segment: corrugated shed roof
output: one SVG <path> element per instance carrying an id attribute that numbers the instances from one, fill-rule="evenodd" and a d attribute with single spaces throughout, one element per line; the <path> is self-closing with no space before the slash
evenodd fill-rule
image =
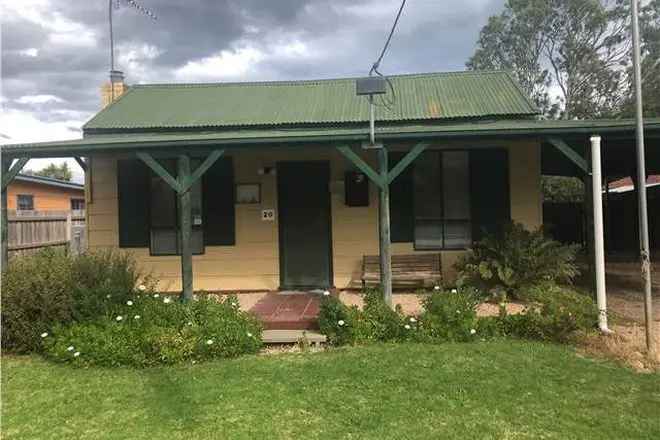
<path id="1" fill-rule="evenodd" d="M 74 182 L 37 175 L 19 173 L 15 178 L 16 180 L 33 183 L 48 185 L 67 188 L 72 189 L 80 190 L 84 190 L 84 185 Z"/>
<path id="2" fill-rule="evenodd" d="M 83 128 L 89 131 L 104 129 L 136 129 L 273 126 L 356 123 L 369 121 L 369 110 L 366 98 L 355 95 L 355 78 L 323 80 L 243 83 L 187 84 L 155 84 L 131 86 L 126 94 L 91 119 Z M 460 72 L 402 75 L 390 77 L 395 93 L 389 93 L 388 100 L 394 96 L 395 102 L 391 110 L 379 105 L 376 115 L 378 121 L 417 121 L 468 118 L 527 116 L 535 115 L 538 111 L 507 72 L 478 72 Z"/>

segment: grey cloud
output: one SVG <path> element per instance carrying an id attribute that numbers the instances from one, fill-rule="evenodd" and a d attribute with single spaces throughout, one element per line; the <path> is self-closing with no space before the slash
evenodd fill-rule
<path id="1" fill-rule="evenodd" d="M 172 81 L 174 70 L 188 62 L 206 57 L 245 41 L 263 50 L 268 50 L 274 38 L 286 38 L 294 35 L 311 48 L 313 57 L 268 58 L 257 65 L 256 71 L 249 74 L 250 79 L 290 79 L 330 77 L 365 74 L 381 48 L 397 7 L 395 2 L 374 2 L 374 7 L 392 9 L 375 19 L 356 14 L 354 6 L 372 3 L 357 0 L 142 0 L 142 4 L 156 13 L 158 20 L 154 22 L 125 6 L 115 12 L 115 43 L 119 50 L 129 44 L 154 46 L 161 52 L 154 59 L 144 61 L 149 80 Z M 3 94 L 7 99 L 6 106 L 29 111 L 42 120 L 63 120 L 74 111 L 91 114 L 100 108 L 100 84 L 107 79 L 108 56 L 107 1 L 50 0 L 51 9 L 72 21 L 82 23 L 94 32 L 97 45 L 76 47 L 55 44 L 49 40 L 48 30 L 24 20 L 12 19 L 2 25 L 2 58 Z M 403 31 L 397 33 L 382 67 L 386 74 L 409 72 L 462 69 L 473 48 L 480 28 L 489 16 L 501 8 L 503 0 L 467 0 L 460 9 L 454 1 L 421 2 L 409 1 L 401 23 Z M 41 106 L 20 106 L 12 102 L 22 95 L 51 94 L 66 100 L 64 104 Z M 130 82 L 141 82 L 140 73 L 120 65 Z M 22 56 L 18 51 L 34 47 L 40 51 L 37 57 Z"/>

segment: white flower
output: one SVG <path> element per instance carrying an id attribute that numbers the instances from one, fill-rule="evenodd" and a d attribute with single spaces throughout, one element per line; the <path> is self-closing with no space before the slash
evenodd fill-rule
<path id="1" fill-rule="evenodd" d="M 345 322 L 343 320 L 339 320 L 338 323 L 339 326 L 344 326 Z"/>
<path id="2" fill-rule="evenodd" d="M 146 286 L 142 284 L 141 284 L 137 287 L 139 291 L 143 291 L 142 292 L 146 290 Z"/>
<path id="3" fill-rule="evenodd" d="M 208 339 L 206 342 L 207 345 L 211 345 L 215 342 L 211 339 Z"/>
<path id="4" fill-rule="evenodd" d="M 125 303 L 129 306 L 132 306 L 133 305 L 133 301 L 130 300 Z"/>
<path id="5" fill-rule="evenodd" d="M 477 334 L 475 333 L 477 332 L 476 329 L 471 329 L 470 332 L 471 335 Z"/>
<path id="6" fill-rule="evenodd" d="M 107 299 L 110 299 L 111 297 L 110 293 L 109 295 L 108 293 L 106 296 Z"/>
<path id="7" fill-rule="evenodd" d="M 74 346 L 69 346 L 68 348 L 67 346 L 67 351 L 73 351 L 75 349 Z"/>
<path id="8" fill-rule="evenodd" d="M 134 318 L 136 320 L 138 320 L 142 317 L 139 315 L 135 315 Z"/>
<path id="9" fill-rule="evenodd" d="M 451 293 L 456 294 L 457 293 L 457 289 L 453 288 L 455 289 L 451 289 Z"/>
<path id="10" fill-rule="evenodd" d="M 188 326 L 192 326 L 193 324 L 193 323 L 189 321 L 187 324 Z"/>
<path id="11" fill-rule="evenodd" d="M 407 324 L 403 327 L 408 330 L 412 327 L 411 326 Z"/>
<path id="12" fill-rule="evenodd" d="M 49 335 L 47 334 L 49 333 L 45 332 L 40 335 L 42 339 L 43 338 L 45 338 Z"/>
<path id="13" fill-rule="evenodd" d="M 456 310 L 456 313 L 459 314 L 462 312 L 460 310 Z"/>
<path id="14" fill-rule="evenodd" d="M 152 296 L 155 298 L 159 298 L 159 294 L 157 293 Z"/>
<path id="15" fill-rule="evenodd" d="M 416 321 L 417 320 L 413 317 L 412 317 L 408 320 L 412 323 L 415 323 Z"/>
<path id="16" fill-rule="evenodd" d="M 76 357 L 80 356 L 80 351 L 79 353 L 78 351 L 74 353 L 73 356 Z"/>
<path id="17" fill-rule="evenodd" d="M 440 286 L 436 285 L 435 284 L 434 289 L 435 291 L 439 291 L 441 289 Z"/>
<path id="18" fill-rule="evenodd" d="M 247 336 L 250 337 L 254 336 L 251 334 L 253 333 L 248 332 L 247 331 Z"/>
<path id="19" fill-rule="evenodd" d="M 324 290 L 323 292 L 323 296 L 329 296 L 330 294 L 331 293 L 327 290 Z"/>
<path id="20" fill-rule="evenodd" d="M 172 303 L 170 302 L 172 301 L 171 298 L 167 297 L 169 298 L 164 298 L 163 302 L 166 304 Z"/>
<path id="21" fill-rule="evenodd" d="M 118 316 L 114 319 L 118 322 L 123 320 L 123 317 L 121 316 Z"/>

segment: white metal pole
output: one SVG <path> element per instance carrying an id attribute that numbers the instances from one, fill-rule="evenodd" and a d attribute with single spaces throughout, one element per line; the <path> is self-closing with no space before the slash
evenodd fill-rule
<path id="1" fill-rule="evenodd" d="M 608 334 L 612 333 L 608 327 L 607 318 L 605 267 L 603 221 L 602 188 L 601 157 L 601 138 L 598 134 L 590 137 L 591 144 L 592 194 L 594 234 L 594 248 L 597 304 L 599 312 L 598 325 L 601 332 Z"/>

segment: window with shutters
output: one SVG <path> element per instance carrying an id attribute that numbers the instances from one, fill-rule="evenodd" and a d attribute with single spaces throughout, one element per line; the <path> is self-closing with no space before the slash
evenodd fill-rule
<path id="1" fill-rule="evenodd" d="M 508 175 L 508 155 L 506 149 L 494 148 L 457 151 L 426 151 L 393 181 L 390 187 L 391 242 L 412 242 L 417 250 L 460 249 L 468 247 L 486 233 L 497 233 L 510 219 L 510 207 Z M 405 154 L 395 152 L 390 155 L 390 163 L 393 167 Z"/>
<path id="2" fill-rule="evenodd" d="M 174 190 L 155 174 L 140 160 L 119 160 L 118 165 L 118 197 L 119 245 L 123 248 L 150 248 L 151 255 L 175 255 L 180 253 L 179 219 L 178 198 Z M 193 252 L 199 254 L 204 252 L 205 246 L 235 245 L 235 217 L 233 168 L 231 158 L 220 158 L 191 189 L 192 221 L 192 242 Z M 176 176 L 176 160 L 163 160 L 159 161 L 171 175 Z M 202 160 L 192 160 L 192 167 L 197 167 Z"/>

